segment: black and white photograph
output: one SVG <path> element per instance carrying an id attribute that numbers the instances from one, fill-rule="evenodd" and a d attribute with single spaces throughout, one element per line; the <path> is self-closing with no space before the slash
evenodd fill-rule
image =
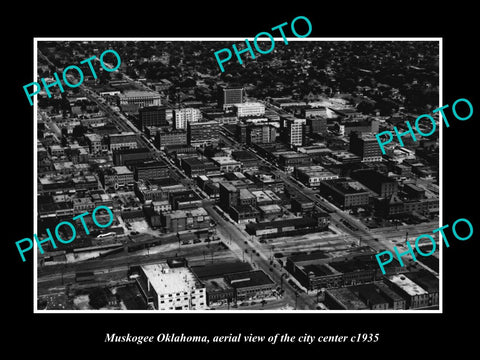
<path id="1" fill-rule="evenodd" d="M 3 291 L 6 353 L 31 350 L 38 358 L 173 356 L 180 357 L 247 356 L 252 358 L 298 356 L 320 357 L 439 356 L 451 348 L 468 353 L 476 343 L 476 332 L 467 326 L 476 321 L 475 284 L 479 232 L 476 166 L 479 103 L 474 8 L 458 2 L 445 7 L 406 2 L 399 4 L 276 3 L 170 4 L 59 4 L 26 5 L 11 14 L 16 26 L 4 21 L 4 152 L 4 257 L 6 261 Z"/>
<path id="2" fill-rule="evenodd" d="M 291 41 L 284 45 L 281 39 L 258 41 L 257 45 L 273 44 L 274 50 L 251 61 L 250 54 L 237 52 L 243 60 L 227 64 L 221 73 L 212 51 L 231 48 L 238 41 L 106 40 L 37 40 L 37 84 L 30 86 L 41 89 L 36 96 L 37 138 L 37 237 L 44 240 L 54 233 L 53 239 L 37 246 L 37 310 L 270 311 L 356 311 L 439 310 L 440 300 L 439 232 L 416 241 L 417 237 L 439 228 L 441 174 L 439 162 L 441 120 L 436 116 L 417 123 L 415 119 L 440 107 L 440 39 L 371 40 L 367 39 Z M 56 74 L 64 79 L 63 90 L 54 83 Z M 423 255 L 408 254 L 409 242 Z M 390 142 L 376 134 L 390 134 Z M 242 44 L 246 50 L 253 39 Z"/>

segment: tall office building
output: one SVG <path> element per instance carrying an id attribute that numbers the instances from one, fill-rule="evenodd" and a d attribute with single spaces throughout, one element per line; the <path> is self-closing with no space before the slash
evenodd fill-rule
<path id="1" fill-rule="evenodd" d="M 243 103 L 243 97 L 244 91 L 243 87 L 239 86 L 229 86 L 227 87 L 222 87 L 219 91 L 218 106 L 225 110 L 231 108 L 234 104 L 238 104 Z"/>
<path id="2" fill-rule="evenodd" d="M 166 126 L 168 125 L 167 116 L 167 108 L 163 106 L 150 106 L 139 109 L 139 123 L 143 131 L 147 126 L 156 126 L 154 127 Z"/>
<path id="3" fill-rule="evenodd" d="M 362 134 L 360 135 L 353 131 L 350 135 L 350 151 L 361 158 L 362 162 L 367 162 L 382 161 L 382 155 L 381 150 L 375 137 L 371 134 Z"/>
<path id="4" fill-rule="evenodd" d="M 235 186 L 229 183 L 221 183 L 220 182 L 219 187 L 220 203 L 219 201 L 220 206 L 223 210 L 228 212 L 230 208 L 230 206 L 235 206 L 238 204 L 240 192 L 239 191 Z"/>
<path id="5" fill-rule="evenodd" d="M 201 111 L 199 109 L 193 108 L 183 108 L 181 109 L 175 109 L 173 113 L 174 123 L 175 130 L 176 129 L 186 129 L 188 123 L 198 122 L 202 117 Z"/>
<path id="6" fill-rule="evenodd" d="M 206 146 L 211 145 L 218 144 L 219 139 L 218 134 L 219 125 L 217 121 L 206 121 L 208 122 L 187 123 L 187 137 L 188 145 L 197 146 Z"/>
<path id="7" fill-rule="evenodd" d="M 306 124 L 306 119 L 299 119 L 295 118 L 293 119 L 287 119 L 286 126 L 287 142 L 292 146 L 302 146 L 304 141 L 304 128 Z"/>
<path id="8" fill-rule="evenodd" d="M 276 136 L 276 128 L 273 126 L 265 124 L 260 125 L 252 125 L 247 128 L 246 141 L 248 144 L 259 143 L 270 143 L 275 142 Z"/>

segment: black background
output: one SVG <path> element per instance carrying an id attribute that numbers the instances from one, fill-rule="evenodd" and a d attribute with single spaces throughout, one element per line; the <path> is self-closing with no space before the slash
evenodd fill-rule
<path id="1" fill-rule="evenodd" d="M 83 3 L 68 7 L 50 2 L 35 8 L 29 6 L 10 15 L 18 21 L 2 23 L 4 39 L 2 70 L 7 76 L 7 84 L 3 84 L 3 129 L 4 133 L 3 178 L 3 260 L 7 260 L 3 272 L 4 284 L 2 294 L 4 327 L 7 333 L 7 344 L 18 351 L 28 348 L 39 354 L 55 358 L 77 355 L 120 354 L 137 354 L 147 351 L 156 356 L 165 356 L 164 350 L 175 350 L 174 356 L 196 350 L 206 356 L 230 356 L 229 351 L 243 350 L 242 355 L 253 355 L 260 347 L 278 355 L 290 348 L 316 356 L 324 355 L 323 351 L 335 351 L 336 356 L 344 356 L 343 349 L 358 354 L 387 356 L 398 353 L 408 356 L 433 353 L 458 346 L 464 352 L 475 343 L 477 305 L 476 262 L 480 229 L 477 214 L 473 210 L 478 198 L 478 186 L 476 150 L 479 107 L 478 96 L 473 90 L 479 79 L 477 39 L 473 33 L 479 22 L 474 17 L 475 8 L 456 2 L 445 9 L 440 6 L 420 9 L 417 3 L 387 2 L 380 6 L 364 3 L 331 5 L 294 2 L 265 4 L 261 7 L 244 3 L 203 4 L 192 7 L 186 3 L 176 9 L 161 3 L 113 3 L 101 8 L 96 4 Z M 457 98 L 468 98 L 475 108 L 473 117 L 463 122 L 452 119 L 448 129 L 444 128 L 443 151 L 443 224 L 451 224 L 458 218 L 464 217 L 474 223 L 474 236 L 465 242 L 453 240 L 449 249 L 444 248 L 443 283 L 444 314 L 438 314 L 255 314 L 33 314 L 33 263 L 31 255 L 22 263 L 15 246 L 15 241 L 33 234 L 33 129 L 33 111 L 25 97 L 22 86 L 33 81 L 33 37 L 127 37 L 165 37 L 176 36 L 249 37 L 301 15 L 308 16 L 313 26 L 311 37 L 443 37 L 443 104 L 452 104 Z M 354 335 L 358 333 L 380 333 L 380 341 L 375 344 L 261 344 L 196 345 L 192 344 L 104 344 L 106 332 L 120 334 L 151 335 L 170 333 L 193 335 L 226 335 L 233 333 L 268 335 L 287 332 L 291 335 Z M 226 353 L 213 353 L 221 347 Z"/>

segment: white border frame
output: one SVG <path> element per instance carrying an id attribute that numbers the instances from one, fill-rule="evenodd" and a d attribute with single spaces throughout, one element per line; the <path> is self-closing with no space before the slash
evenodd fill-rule
<path id="1" fill-rule="evenodd" d="M 433 310 L 304 310 L 165 310 L 161 311 L 151 310 L 38 310 L 37 305 L 38 294 L 37 289 L 37 249 L 34 250 L 33 269 L 34 274 L 33 283 L 33 305 L 35 314 L 106 314 L 172 314 L 246 314 L 250 313 L 259 314 L 339 314 L 403 314 L 407 313 L 420 314 L 443 314 L 443 243 L 439 239 L 439 260 L 440 264 L 439 281 L 439 310 Z M 243 41 L 248 40 L 253 41 L 254 37 L 160 37 L 145 38 L 137 37 L 35 37 L 33 43 L 33 60 L 34 64 L 33 73 L 34 79 L 37 79 L 38 60 L 37 43 L 41 41 L 162 41 Z M 293 38 L 287 37 L 288 41 L 385 41 L 439 41 L 439 107 L 443 107 L 443 37 L 437 37 L 319 37 Z M 34 167 L 34 179 L 33 183 L 34 197 L 34 233 L 37 233 L 37 145 L 38 138 L 37 129 L 37 104 L 36 95 L 33 107 L 34 115 L 34 147 L 33 151 Z M 443 123 L 440 115 L 439 120 L 440 127 L 439 136 L 439 225 L 443 227 Z M 274 41 L 283 41 L 282 37 L 274 37 Z M 268 41 L 264 38 L 259 38 L 260 41 Z"/>

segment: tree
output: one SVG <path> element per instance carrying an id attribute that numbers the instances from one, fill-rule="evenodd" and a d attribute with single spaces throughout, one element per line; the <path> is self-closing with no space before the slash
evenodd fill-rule
<path id="1" fill-rule="evenodd" d="M 76 138 L 83 137 L 84 134 L 86 133 L 87 129 L 85 126 L 81 125 L 78 125 L 74 127 L 72 132 L 72 136 Z"/>
<path id="2" fill-rule="evenodd" d="M 95 288 L 89 292 L 89 304 L 91 307 L 95 309 L 99 309 L 106 306 L 108 302 L 107 296 L 103 288 Z"/>

